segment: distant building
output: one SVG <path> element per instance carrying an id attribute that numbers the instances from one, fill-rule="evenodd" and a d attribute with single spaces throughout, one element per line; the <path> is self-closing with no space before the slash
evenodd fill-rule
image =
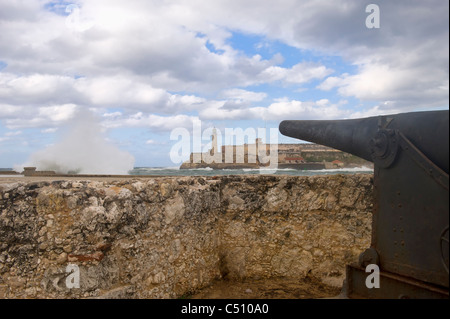
<path id="1" fill-rule="evenodd" d="M 57 174 L 53 171 L 38 171 L 37 172 L 36 167 L 24 167 L 24 172 L 23 170 L 22 175 L 27 176 L 43 176 L 54 175 Z"/>
<path id="2" fill-rule="evenodd" d="M 344 167 L 344 163 L 342 161 L 338 160 L 335 160 L 331 162 L 334 166 L 340 168 L 340 167 Z"/>
<path id="3" fill-rule="evenodd" d="M 260 162 L 261 155 L 270 156 L 271 144 L 263 144 L 261 138 L 257 138 L 254 144 L 234 145 L 225 145 L 221 147 L 219 152 L 216 129 L 214 127 L 211 139 L 211 148 L 208 152 L 202 153 L 191 153 L 189 161 L 182 163 L 180 169 L 201 168 L 209 167 L 217 169 L 238 168 L 256 168 L 263 167 L 267 165 Z M 316 169 L 350 167 L 365 165 L 370 167 L 371 163 L 344 152 L 325 146 L 309 143 L 295 144 L 277 144 L 277 150 L 278 167 L 283 168 Z"/>
<path id="4" fill-rule="evenodd" d="M 304 157 L 298 156 L 296 157 L 285 157 L 284 160 L 285 162 L 290 164 L 293 163 L 303 163 L 305 162 L 303 158 Z"/>

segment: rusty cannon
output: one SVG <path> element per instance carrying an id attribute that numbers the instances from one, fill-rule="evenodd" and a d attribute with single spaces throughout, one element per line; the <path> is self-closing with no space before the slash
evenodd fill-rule
<path id="1" fill-rule="evenodd" d="M 360 157 L 374 163 L 374 188 L 371 245 L 359 257 L 359 261 L 347 266 L 343 290 L 348 298 L 371 298 L 375 299 L 410 298 L 449 298 L 449 110 L 439 111 L 415 112 L 347 120 L 287 120 L 280 123 L 279 130 L 283 135 L 328 146 Z M 367 277 L 373 272 L 368 269 L 376 270 L 379 280 L 379 285 L 375 287 Z"/>

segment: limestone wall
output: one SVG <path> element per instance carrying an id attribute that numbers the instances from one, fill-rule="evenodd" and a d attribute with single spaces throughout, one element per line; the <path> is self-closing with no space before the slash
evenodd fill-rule
<path id="1" fill-rule="evenodd" d="M 372 191 L 372 177 L 368 175 L 343 175 L 302 177 L 258 176 L 172 177 L 121 179 L 110 181 L 79 180 L 27 182 L 0 184 L 0 298 L 88 298 L 92 297 L 149 298 L 177 298 L 209 284 L 215 279 L 263 278 L 283 276 L 301 279 L 307 275 L 316 277 L 329 284 L 342 285 L 345 264 L 357 260 L 359 253 L 370 246 Z M 66 288 L 66 266 L 76 264 L 80 270 L 80 288 Z"/>

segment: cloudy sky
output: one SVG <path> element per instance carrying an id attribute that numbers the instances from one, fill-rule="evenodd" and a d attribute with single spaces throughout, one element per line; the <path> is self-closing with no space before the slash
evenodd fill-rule
<path id="1" fill-rule="evenodd" d="M 0 0 L 0 167 L 10 167 L 26 161 L 33 153 L 58 142 L 62 132 L 72 123 L 81 109 L 91 110 L 103 128 L 108 141 L 134 157 L 136 166 L 177 166 L 170 161 L 169 152 L 175 141 L 170 140 L 170 131 L 181 127 L 192 129 L 193 120 L 201 120 L 202 128 L 214 126 L 223 132 L 225 128 L 276 128 L 282 119 L 342 119 L 412 111 L 449 109 L 449 2 L 442 0 L 365 1 L 353 0 L 279 0 L 275 1 L 263 0 L 75 0 L 71 1 L 43 0 Z M 366 5 L 377 4 L 380 10 L 380 28 L 366 28 Z M 285 143 L 295 140 L 280 136 L 279 141 Z"/>

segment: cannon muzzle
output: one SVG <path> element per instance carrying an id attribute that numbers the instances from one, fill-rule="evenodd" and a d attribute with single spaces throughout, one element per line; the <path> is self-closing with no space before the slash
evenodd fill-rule
<path id="1" fill-rule="evenodd" d="M 357 156 L 370 161 L 374 162 L 374 156 L 380 155 L 384 147 L 382 137 L 376 135 L 381 130 L 398 130 L 420 149 L 423 154 L 448 174 L 449 170 L 449 111 L 433 111 L 429 112 L 416 112 L 356 119 L 342 120 L 285 120 L 280 123 L 279 130 L 283 135 L 331 147 Z M 378 151 L 374 155 L 374 146 Z"/>

